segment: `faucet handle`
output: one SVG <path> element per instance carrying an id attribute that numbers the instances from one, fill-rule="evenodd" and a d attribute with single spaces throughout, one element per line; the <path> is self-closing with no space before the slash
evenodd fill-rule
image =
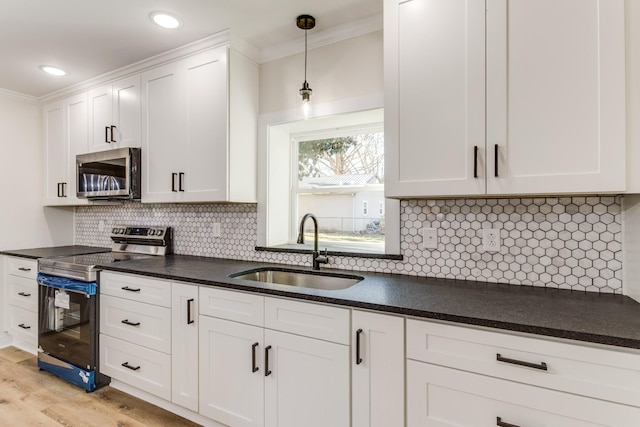
<path id="1" fill-rule="evenodd" d="M 321 251 L 320 253 L 315 259 L 318 264 L 325 264 L 329 262 L 328 255 L 328 251 L 326 247 L 323 256 Z"/>

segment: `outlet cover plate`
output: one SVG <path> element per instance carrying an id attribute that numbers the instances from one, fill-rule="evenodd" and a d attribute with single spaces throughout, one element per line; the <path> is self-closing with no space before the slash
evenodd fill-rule
<path id="1" fill-rule="evenodd" d="M 422 247 L 424 249 L 437 249 L 438 244 L 437 229 L 435 228 L 422 228 L 421 233 L 423 238 Z"/>
<path id="2" fill-rule="evenodd" d="M 484 252 L 496 252 L 500 251 L 501 247 L 500 230 L 498 229 L 482 229 L 482 244 Z"/>

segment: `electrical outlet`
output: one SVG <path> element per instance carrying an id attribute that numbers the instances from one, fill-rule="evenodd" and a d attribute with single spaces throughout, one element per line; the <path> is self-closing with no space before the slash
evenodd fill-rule
<path id="1" fill-rule="evenodd" d="M 421 233 L 423 238 L 422 247 L 424 249 L 437 249 L 438 241 L 437 232 L 437 228 L 422 228 Z"/>
<path id="2" fill-rule="evenodd" d="M 482 240 L 483 250 L 486 252 L 495 252 L 500 251 L 501 246 L 500 231 L 499 229 L 482 229 Z"/>
<path id="3" fill-rule="evenodd" d="M 217 238 L 221 237 L 221 224 L 218 222 L 212 224 L 212 237 L 217 237 Z"/>

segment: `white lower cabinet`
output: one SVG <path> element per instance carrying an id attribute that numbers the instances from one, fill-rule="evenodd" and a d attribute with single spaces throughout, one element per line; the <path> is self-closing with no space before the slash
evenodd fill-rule
<path id="1" fill-rule="evenodd" d="M 640 353 L 610 348 L 586 346 L 520 335 L 412 319 L 407 319 L 407 426 L 531 426 L 637 426 L 640 415 Z"/>
<path id="2" fill-rule="evenodd" d="M 172 287 L 172 340 L 171 351 L 172 361 L 171 366 L 172 402 L 196 412 L 198 411 L 198 388 L 199 384 L 198 361 L 199 338 L 198 299 L 198 286 L 173 282 Z"/>
<path id="3" fill-rule="evenodd" d="M 352 356 L 351 360 L 352 390 L 352 427 L 375 427 L 404 426 L 405 405 L 404 392 L 405 387 L 404 318 L 365 311 L 352 310 Z"/>
<path id="4" fill-rule="evenodd" d="M 5 300 L 7 304 L 3 307 L 7 310 L 5 327 L 13 339 L 13 345 L 31 353 L 35 354 L 37 350 L 38 332 L 38 285 L 36 280 L 37 272 L 37 260 L 7 256 L 4 259 L 4 274 L 3 281 L 5 289 Z M 2 322 L 0 319 L 0 327 Z"/>
<path id="5" fill-rule="evenodd" d="M 350 426 L 349 337 L 349 310 L 315 304 L 304 303 L 210 288 L 201 288 L 200 345 L 200 413 L 232 427 L 248 426 L 289 427 L 307 426 L 312 427 L 336 426 Z M 308 336 L 299 335 L 300 324 L 308 324 Z M 251 313 L 265 309 L 264 319 Z M 236 319 L 246 319 L 247 323 L 240 323 Z M 209 315 L 224 316 L 217 319 Z"/>

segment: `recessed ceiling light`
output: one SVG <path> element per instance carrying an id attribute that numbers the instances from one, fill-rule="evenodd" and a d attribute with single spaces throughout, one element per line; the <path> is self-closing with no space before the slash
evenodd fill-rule
<path id="1" fill-rule="evenodd" d="M 169 13 L 159 11 L 151 13 L 150 17 L 153 22 L 158 25 L 164 28 L 170 29 L 174 29 L 178 28 L 182 26 L 182 21 L 177 17 Z"/>
<path id="2" fill-rule="evenodd" d="M 43 65 L 42 64 L 39 68 L 43 71 L 49 74 L 56 76 L 63 76 L 67 74 L 67 72 L 59 68 L 51 66 Z"/>

